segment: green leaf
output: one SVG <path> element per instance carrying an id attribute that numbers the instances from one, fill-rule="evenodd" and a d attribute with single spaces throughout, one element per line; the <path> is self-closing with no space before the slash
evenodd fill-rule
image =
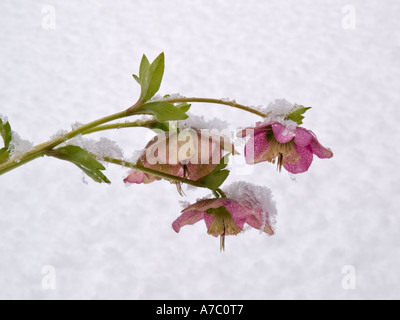
<path id="1" fill-rule="evenodd" d="M 168 123 L 156 121 L 152 124 L 151 124 L 149 128 L 151 129 L 155 129 L 160 130 L 167 132 L 170 130 Z"/>
<path id="2" fill-rule="evenodd" d="M 303 124 L 303 121 L 302 121 L 304 118 L 303 114 L 308 110 L 312 108 L 310 107 L 306 107 L 299 105 L 301 106 L 296 106 L 294 110 L 286 116 L 285 120 L 291 120 L 299 124 L 299 125 Z"/>
<path id="3" fill-rule="evenodd" d="M 190 105 L 187 104 L 183 106 L 175 106 L 174 104 L 164 101 L 158 101 L 154 102 L 150 102 L 143 105 L 134 113 L 137 114 L 150 114 L 156 116 L 157 120 L 161 122 L 179 120 L 184 120 L 188 118 L 187 112 L 190 108 Z"/>
<path id="4" fill-rule="evenodd" d="M 145 55 L 143 55 L 140 66 L 139 73 L 139 78 L 143 80 L 147 77 L 150 66 L 150 65 L 149 61 Z"/>
<path id="5" fill-rule="evenodd" d="M 2 137 L 4 142 L 4 146 L 7 150 L 12 139 L 12 134 L 11 127 L 8 121 L 5 124 L 0 118 L 0 134 Z"/>
<path id="6" fill-rule="evenodd" d="M 134 79 L 141 85 L 141 99 L 145 102 L 151 99 L 158 91 L 161 85 L 165 67 L 165 62 L 164 53 L 161 53 L 151 64 L 144 54 L 141 63 L 139 72 L 139 76 L 133 75 Z"/>
<path id="7" fill-rule="evenodd" d="M 221 170 L 223 171 L 214 172 L 206 176 L 197 181 L 199 183 L 205 187 L 211 190 L 215 190 L 219 188 L 225 181 L 228 177 L 231 171 L 227 170 Z"/>
<path id="8" fill-rule="evenodd" d="M 226 168 L 229 162 L 229 158 L 231 155 L 231 153 L 226 154 L 222 159 L 221 158 L 220 164 L 218 164 L 214 171 L 215 172 L 222 170 Z"/>
<path id="9" fill-rule="evenodd" d="M 139 83 L 139 86 L 141 84 L 140 79 L 137 75 L 133 74 L 132 73 L 133 78 Z"/>
<path id="10" fill-rule="evenodd" d="M 161 85 L 165 67 L 164 57 L 164 53 L 161 53 L 154 61 L 150 66 L 148 74 L 148 81 L 146 93 L 144 97 L 144 101 L 147 101 L 151 99 L 158 91 Z"/>
<path id="11" fill-rule="evenodd" d="M 228 177 L 231 171 L 227 170 L 222 170 L 227 167 L 229 156 L 232 154 L 226 154 L 221 160 L 219 165 L 215 168 L 213 172 L 197 181 L 198 183 L 211 190 L 215 190 L 219 188 L 225 181 Z"/>
<path id="12" fill-rule="evenodd" d="M 65 147 L 62 147 L 52 151 L 49 155 L 58 159 L 70 162 L 74 164 L 79 168 L 86 174 L 96 182 L 103 183 L 111 183 L 107 178 L 101 171 L 106 169 L 105 167 L 88 153 L 87 151 L 77 146 L 69 145 Z"/>
<path id="13" fill-rule="evenodd" d="M 12 134 L 11 127 L 8 121 L 4 123 L 2 119 L 0 119 L 0 134 L 4 142 L 4 147 L 0 149 L 0 163 L 6 162 L 9 158 L 9 146 L 12 139 Z"/>
<path id="14" fill-rule="evenodd" d="M 9 158 L 9 152 L 7 148 L 3 148 L 1 149 L 0 150 L 0 164 L 7 161 Z"/>

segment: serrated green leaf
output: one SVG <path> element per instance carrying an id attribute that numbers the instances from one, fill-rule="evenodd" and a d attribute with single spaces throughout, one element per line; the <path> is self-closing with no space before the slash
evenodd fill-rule
<path id="1" fill-rule="evenodd" d="M 303 124 L 303 121 L 302 121 L 304 118 L 303 114 L 308 110 L 312 108 L 311 107 L 297 106 L 296 106 L 295 110 L 294 110 L 286 116 L 285 120 L 291 120 L 299 124 L 299 125 Z"/>
<path id="2" fill-rule="evenodd" d="M 158 121 L 163 122 L 167 121 L 184 120 L 188 118 L 188 115 L 185 113 L 190 109 L 190 105 L 186 105 L 181 107 L 177 106 L 165 101 L 158 101 L 154 102 L 150 102 L 143 105 L 134 113 L 139 114 L 150 114 L 156 117 Z"/>
<path id="3" fill-rule="evenodd" d="M 49 153 L 49 157 L 50 156 L 66 161 L 70 162 L 74 164 L 79 168 L 86 174 L 96 182 L 102 183 L 103 182 L 107 183 L 111 183 L 105 175 L 100 171 L 105 170 L 105 167 L 98 161 L 94 158 L 85 150 L 77 146 L 69 145 L 68 146 L 59 148 Z"/>
<path id="4" fill-rule="evenodd" d="M 197 182 L 203 186 L 211 190 L 215 190 L 219 188 L 225 181 L 228 177 L 231 171 L 227 170 L 222 170 L 220 171 L 214 172 L 198 180 Z"/>

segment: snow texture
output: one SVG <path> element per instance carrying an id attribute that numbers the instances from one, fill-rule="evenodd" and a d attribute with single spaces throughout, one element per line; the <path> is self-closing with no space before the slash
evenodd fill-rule
<path id="1" fill-rule="evenodd" d="M 1 113 L 0 115 L 0 119 L 3 123 L 4 124 L 8 122 L 8 118 L 7 117 L 2 115 Z"/>
<path id="2" fill-rule="evenodd" d="M 234 200 L 247 207 L 251 209 L 262 209 L 263 218 L 262 225 L 265 226 L 267 220 L 270 226 L 274 227 L 276 220 L 277 212 L 276 205 L 272 198 L 272 191 L 268 188 L 264 186 L 258 186 L 248 182 L 238 181 L 240 182 L 235 182 L 228 186 L 224 188 L 224 192 L 226 193 L 227 197 Z"/>
<path id="3" fill-rule="evenodd" d="M 165 76 L 159 94 L 179 92 L 189 97 L 229 97 L 244 105 L 263 105 L 280 98 L 313 108 L 305 114 L 304 126 L 314 132 L 323 145 L 331 148 L 335 155 L 331 160 L 315 159 L 308 173 L 296 175 L 297 183 L 293 183 L 284 172 L 278 173 L 275 166 L 266 163 L 238 168 L 226 184 L 242 180 L 272 189 L 279 214 L 274 237 L 262 237 L 256 229 L 228 239 L 225 253 L 220 254 L 218 240 L 206 234 L 204 225 L 198 224 L 176 234 L 170 226 L 181 210 L 179 200 L 193 202 L 209 192 L 200 189 L 181 199 L 173 185 L 165 181 L 125 188 L 123 181 L 127 170 L 113 165 L 108 166 L 106 174 L 113 184 L 81 184 L 81 173 L 75 166 L 53 158 L 38 159 L 0 177 L 0 298 L 51 299 L 365 299 L 400 299 L 400 203 L 399 147 L 396 139 L 400 136 L 399 116 L 400 57 L 400 1 L 355 0 L 349 1 L 323 0 L 212 0 L 58 1 L 2 0 L 0 26 L 0 113 L 7 117 L 13 129 L 26 139 L 40 143 L 48 140 L 50 135 L 76 121 L 85 123 L 126 109 L 137 101 L 141 90 L 131 75 L 137 74 L 143 52 L 151 60 L 164 50 L 166 59 Z M 217 118 L 229 121 L 233 128 L 253 126 L 261 118 L 227 106 L 194 103 L 190 112 L 208 119 Z M 103 136 L 119 144 L 127 156 L 146 145 L 155 134 L 146 128 L 131 128 L 92 134 L 89 138 L 97 140 Z M 344 267 L 349 265 L 356 269 L 357 290 L 345 290 L 342 285 Z M 44 5 L 55 6 L 57 28 L 48 30 L 42 27 Z M 56 290 L 43 290 L 44 266 L 56 268 Z M 342 12 L 345 5 L 353 5 L 356 15 L 355 29 L 342 28 L 347 14 Z"/>
<path id="4" fill-rule="evenodd" d="M 94 155 L 97 159 L 101 160 L 105 158 L 112 158 L 116 159 L 123 160 L 123 152 L 121 148 L 117 145 L 116 141 L 113 141 L 107 138 L 103 137 L 98 140 L 91 139 L 82 137 L 83 136 L 78 136 L 71 139 L 66 142 L 65 141 L 65 145 L 72 145 L 80 147 L 86 150 L 90 153 Z"/>
<path id="5" fill-rule="evenodd" d="M 177 99 L 186 98 L 186 97 L 178 93 L 174 93 L 176 94 L 169 94 L 165 95 L 157 94 L 151 99 L 149 100 L 152 101 L 161 101 L 169 99 Z"/>
<path id="6" fill-rule="evenodd" d="M 9 149 L 10 155 L 10 159 L 18 161 L 19 158 L 26 153 L 32 150 L 33 148 L 33 142 L 26 140 L 21 138 L 18 133 L 12 131 L 12 138 L 10 142 Z"/>
<path id="7" fill-rule="evenodd" d="M 206 120 L 204 116 L 199 116 L 194 114 L 188 113 L 189 118 L 185 120 L 178 121 L 178 126 L 179 130 L 190 129 L 190 128 L 203 129 L 222 131 L 226 130 L 229 126 L 229 123 L 220 119 L 216 118 L 214 118 L 210 120 Z"/>
<path id="8" fill-rule="evenodd" d="M 273 121 L 280 123 L 289 129 L 294 131 L 298 127 L 297 123 L 291 120 L 285 120 L 286 116 L 292 111 L 294 111 L 300 106 L 296 104 L 291 103 L 285 99 L 277 99 L 270 103 L 269 103 L 268 107 L 255 107 L 260 111 L 268 115 L 264 121 L 266 123 Z"/>

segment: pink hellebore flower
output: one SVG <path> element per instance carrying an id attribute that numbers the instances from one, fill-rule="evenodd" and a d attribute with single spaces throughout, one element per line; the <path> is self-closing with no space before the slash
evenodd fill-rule
<path id="1" fill-rule="evenodd" d="M 316 137 L 312 132 L 301 127 L 295 129 L 291 129 L 278 122 L 269 122 L 267 123 L 257 123 L 256 127 L 249 128 L 245 129 L 238 133 L 238 137 L 245 137 L 250 135 L 250 139 L 247 143 L 245 149 L 245 156 L 247 164 L 254 164 L 266 161 L 273 163 L 277 163 L 279 171 L 281 171 L 282 166 L 289 172 L 294 174 L 306 172 L 309 168 L 313 160 L 313 154 L 320 158 L 330 158 L 334 155 L 329 148 L 326 148 L 319 143 Z"/>
<path id="2" fill-rule="evenodd" d="M 171 175 L 196 181 L 212 173 L 221 160 L 225 150 L 229 152 L 234 152 L 234 148 L 232 144 L 224 140 L 224 137 L 214 137 L 203 133 L 195 129 L 190 129 L 182 133 L 162 134 L 155 137 L 148 143 L 138 161 L 138 165 L 150 169 Z M 132 170 L 128 177 L 123 181 L 126 183 L 149 183 L 161 179 L 150 174 L 146 174 L 136 170 Z"/>
<path id="3" fill-rule="evenodd" d="M 208 230 L 208 234 L 212 235 L 216 237 L 221 236 L 221 250 L 225 250 L 225 235 L 236 235 L 243 231 L 244 225 L 245 223 L 270 235 L 274 235 L 274 231 L 269 222 L 268 213 L 263 213 L 262 208 L 250 208 L 231 199 L 225 198 L 219 198 L 217 199 L 213 199 L 201 200 L 183 210 L 181 215 L 172 225 L 174 230 L 178 233 L 183 226 L 188 225 L 192 225 L 204 219 Z"/>

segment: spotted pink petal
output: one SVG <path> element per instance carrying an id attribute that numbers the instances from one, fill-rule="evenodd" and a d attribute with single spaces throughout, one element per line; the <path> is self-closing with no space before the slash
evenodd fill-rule
<path id="1" fill-rule="evenodd" d="M 284 165 L 285 169 L 291 173 L 296 174 L 306 172 L 309 168 L 313 160 L 313 152 L 312 152 L 310 147 L 309 146 L 305 147 L 302 147 L 295 145 L 295 148 L 300 157 L 298 161 L 292 162 L 291 156 L 286 159 L 286 163 Z"/>
<path id="2" fill-rule="evenodd" d="M 294 140 L 295 144 L 301 147 L 305 147 L 309 145 L 313 137 L 313 135 L 307 130 L 301 127 L 298 127 L 296 130 L 296 135 Z"/>
<path id="3" fill-rule="evenodd" d="M 232 201 L 225 205 L 225 206 L 227 210 L 228 210 L 236 224 L 240 229 L 243 229 L 246 222 L 246 221 L 251 213 L 251 212 L 252 211 L 245 207 L 234 201 Z"/>
<path id="4" fill-rule="evenodd" d="M 249 164 L 255 164 L 264 161 L 263 157 L 268 150 L 270 146 L 270 142 L 267 141 L 267 136 L 266 138 L 267 130 L 260 130 L 253 136 L 250 139 L 246 144 L 245 149 L 245 155 L 246 163 Z"/>
<path id="5" fill-rule="evenodd" d="M 332 158 L 333 156 L 333 152 L 328 148 L 326 148 L 320 144 L 316 137 L 313 137 L 310 143 L 310 146 L 313 153 L 318 157 L 322 159 Z"/>
<path id="6" fill-rule="evenodd" d="M 271 125 L 274 133 L 274 136 L 277 141 L 281 143 L 286 143 L 290 141 L 296 136 L 296 132 L 290 129 L 279 123 L 275 123 Z"/>
<path id="7" fill-rule="evenodd" d="M 180 230 L 183 226 L 188 225 L 192 225 L 202 220 L 205 216 L 204 212 L 200 211 L 192 210 L 194 211 L 189 211 L 185 212 L 173 222 L 172 226 L 175 232 L 179 233 Z"/>

